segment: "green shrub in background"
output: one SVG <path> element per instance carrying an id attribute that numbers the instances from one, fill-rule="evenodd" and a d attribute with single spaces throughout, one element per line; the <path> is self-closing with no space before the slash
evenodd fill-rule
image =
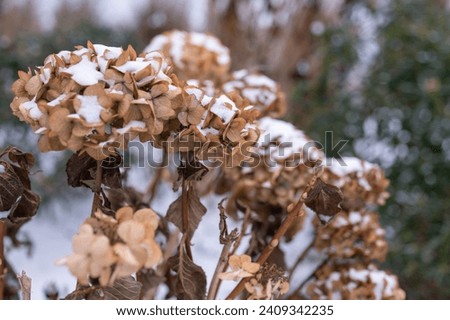
<path id="1" fill-rule="evenodd" d="M 348 76 L 357 61 L 354 49 L 361 45 L 361 41 L 352 30 L 351 18 L 336 28 L 330 29 L 320 37 L 321 44 L 319 50 L 324 53 L 322 73 L 313 80 L 302 80 L 297 88 L 296 101 L 303 110 L 296 120 L 310 132 L 315 132 L 314 139 L 323 140 L 323 132 L 332 129 L 335 135 L 333 139 L 350 139 L 345 151 L 382 165 L 391 181 L 391 199 L 380 210 L 383 225 L 389 226 L 390 248 L 386 266 L 399 275 L 402 286 L 410 299 L 450 299 L 450 289 L 450 131 L 450 14 L 439 2 L 418 0 L 412 1 L 390 1 L 379 27 L 377 39 L 378 51 L 357 91 L 348 87 Z M 351 10 L 370 10 L 357 3 Z M 309 118 L 302 117 L 302 114 L 312 114 Z M 372 18 L 378 13 L 372 12 Z"/>

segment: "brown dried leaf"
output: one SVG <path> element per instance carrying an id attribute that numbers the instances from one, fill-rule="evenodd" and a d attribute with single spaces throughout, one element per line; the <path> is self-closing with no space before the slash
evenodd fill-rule
<path id="1" fill-rule="evenodd" d="M 343 199 L 342 193 L 338 187 L 328 184 L 324 182 L 318 177 L 310 191 L 309 191 L 305 200 L 305 204 L 311 209 L 315 212 L 322 224 L 326 224 L 331 218 L 341 211 L 340 204 Z"/>
<path id="2" fill-rule="evenodd" d="M 197 228 L 202 218 L 207 210 L 205 206 L 201 203 L 198 195 L 194 187 L 188 188 L 189 209 L 188 207 L 189 221 L 189 228 L 188 232 L 189 238 L 192 238 L 193 234 Z M 185 233 L 186 231 L 183 226 L 182 211 L 182 196 L 181 196 L 173 202 L 169 207 L 166 215 L 166 219 L 174 224 L 178 227 L 181 232 Z"/>
<path id="3" fill-rule="evenodd" d="M 206 293 L 206 275 L 201 267 L 197 265 L 185 254 L 179 254 L 168 259 L 168 264 L 169 268 L 176 272 L 175 283 L 175 293 L 178 299 L 187 300 L 201 300 L 205 299 Z"/>
<path id="4" fill-rule="evenodd" d="M 73 187 L 85 186 L 92 189 L 94 184 L 96 173 L 97 161 L 91 157 L 86 153 L 81 154 L 77 153 L 71 156 L 66 165 L 66 172 L 68 180 L 68 184 Z M 106 186 L 113 188 L 121 188 L 121 177 L 119 167 L 121 160 L 121 155 L 115 155 L 103 160 L 102 165 L 102 183 Z"/>
<path id="5" fill-rule="evenodd" d="M 108 208 L 114 211 L 114 212 L 123 207 L 129 207 L 133 208 L 133 212 L 143 208 L 147 208 L 149 206 L 143 200 L 143 194 L 132 187 L 125 187 L 123 188 L 113 188 L 106 190 L 106 197 Z"/>
<path id="6" fill-rule="evenodd" d="M 10 209 L 22 194 L 24 190 L 23 184 L 21 182 L 19 178 L 10 164 L 4 161 L 0 161 L 0 168 L 3 168 L 0 174 L 0 211 L 5 211 Z"/>
<path id="7" fill-rule="evenodd" d="M 26 170 L 28 170 L 35 164 L 35 160 L 34 156 L 30 153 L 24 152 L 17 148 L 9 146 L 0 154 L 0 158 L 1 157 L 6 154 L 7 154 L 10 160 L 16 163 L 22 168 Z"/>
<path id="8" fill-rule="evenodd" d="M 128 276 L 115 280 L 112 286 L 103 287 L 104 297 L 105 300 L 139 300 L 140 294 L 142 287 L 142 283 L 135 280 L 132 276 Z"/>
<path id="9" fill-rule="evenodd" d="M 35 193 L 28 189 L 24 189 L 24 190 L 19 201 L 15 202 L 15 203 L 12 207 L 8 216 L 8 219 L 15 224 L 22 225 L 31 219 L 36 213 L 40 204 L 40 197 Z"/>

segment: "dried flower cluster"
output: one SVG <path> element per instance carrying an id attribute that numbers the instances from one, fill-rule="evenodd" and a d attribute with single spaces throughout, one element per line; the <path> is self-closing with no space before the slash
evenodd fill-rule
<path id="1" fill-rule="evenodd" d="M 19 79 L 13 84 L 13 90 L 16 96 L 11 105 L 14 114 L 32 126 L 36 133 L 41 134 L 39 144 L 41 151 L 70 149 L 74 151 L 84 151 L 96 159 L 102 159 L 115 152 L 116 147 L 125 148 L 129 140 L 138 137 L 143 142 L 149 141 L 161 148 L 162 142 L 170 139 L 185 142 L 182 146 L 176 146 L 190 151 L 196 147 L 199 154 L 213 152 L 209 149 L 226 148 L 223 152 L 234 157 L 244 154 L 240 148 L 247 147 L 258 140 L 258 130 L 251 124 L 257 116 L 257 110 L 238 97 L 234 100 L 222 94 L 212 98 L 195 86 L 180 84 L 161 54 L 157 52 L 142 53 L 139 57 L 130 45 L 126 51 L 120 48 L 88 43 L 87 48 L 79 47 L 74 51 L 63 51 L 45 58 L 44 66 L 37 68 L 35 76 L 30 72 L 19 72 Z M 200 145 L 192 144 L 193 140 Z"/>
<path id="2" fill-rule="evenodd" d="M 405 299 L 405 293 L 399 286 L 397 277 L 379 269 L 373 264 L 364 265 L 364 264 L 353 263 L 342 265 L 326 264 L 316 271 L 316 279 L 308 286 L 306 291 L 309 299 L 349 299 L 353 300 L 358 299 Z"/>
<path id="3" fill-rule="evenodd" d="M 318 228 L 315 240 L 315 248 L 320 251 L 325 251 L 330 258 L 336 259 L 361 258 L 366 259 L 383 261 L 387 255 L 388 245 L 385 236 L 385 232 L 382 228 L 378 220 L 378 214 L 362 208 L 360 211 L 342 212 L 328 224 L 326 228 Z"/>
<path id="4" fill-rule="evenodd" d="M 131 275 L 142 268 L 153 268 L 162 260 L 162 252 L 155 240 L 155 235 L 159 219 L 155 212 L 150 209 L 141 209 L 135 212 L 129 207 L 121 207 L 115 214 L 114 218 L 99 211 L 95 212 L 95 217 L 88 218 L 80 227 L 79 233 L 73 237 L 73 254 L 61 260 L 60 264 L 66 264 L 71 272 L 81 284 L 87 285 L 92 281 L 96 281 L 103 286 L 113 283 L 115 279 Z"/>
<path id="5" fill-rule="evenodd" d="M 389 180 L 385 178 L 383 170 L 378 166 L 360 159 L 351 157 L 342 157 L 343 164 L 334 161 L 332 166 L 326 167 L 323 176 L 326 181 L 339 187 L 345 196 L 341 206 L 345 211 L 359 210 L 369 204 L 378 205 L 384 205 L 386 199 L 390 196 L 386 190 L 389 185 Z"/>
<path id="6" fill-rule="evenodd" d="M 240 96 L 260 111 L 259 117 L 270 116 L 278 119 L 285 114 L 286 108 L 285 96 L 279 85 L 268 77 L 257 72 L 250 72 L 244 69 L 230 73 L 230 67 L 231 59 L 229 53 L 229 49 L 222 44 L 219 39 L 211 35 L 194 32 L 185 32 L 174 30 L 155 37 L 143 51 L 150 52 L 154 50 L 159 50 L 172 62 L 175 72 L 180 79 L 185 81 L 189 84 L 203 89 L 207 95 L 214 96 L 223 94 L 232 96 Z"/>
<path id="7" fill-rule="evenodd" d="M 130 45 L 126 51 L 120 48 L 88 43 L 87 48 L 80 46 L 74 51 L 63 51 L 46 57 L 43 67 L 38 67 L 33 75 L 31 71 L 25 72 L 19 71 L 19 78 L 12 87 L 16 96 L 11 104 L 12 111 L 20 119 L 30 124 L 37 134 L 41 134 L 39 145 L 41 151 L 69 149 L 75 151 L 85 151 L 96 159 L 104 158 L 116 147 L 124 144 L 124 134 L 139 135 L 143 142 L 158 138 L 162 133 L 169 119 L 175 115 L 174 109 L 179 108 L 179 103 L 175 103 L 175 97 L 181 94 L 181 89 L 173 85 L 173 81 L 168 75 L 168 67 L 160 53 L 154 52 L 139 57 Z"/>
<path id="8" fill-rule="evenodd" d="M 220 178 L 215 183 L 217 184 L 215 190 L 218 194 L 228 193 L 228 199 L 226 208 L 228 213 L 236 217 L 238 208 L 246 207 L 252 211 L 253 232 L 260 235 L 263 230 L 274 232 L 287 212 L 288 206 L 298 200 L 314 173 L 314 166 L 325 158 L 323 152 L 317 149 L 314 143 L 302 131 L 297 129 L 290 123 L 280 120 L 264 117 L 257 122 L 262 133 L 250 160 L 244 166 L 224 169 Z M 288 240 L 302 227 L 303 219 L 297 219 L 285 236 Z M 261 238 L 263 244 L 267 241 Z"/>

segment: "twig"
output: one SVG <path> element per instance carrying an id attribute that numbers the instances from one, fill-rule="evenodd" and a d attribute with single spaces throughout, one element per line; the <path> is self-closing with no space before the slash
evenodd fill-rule
<path id="1" fill-rule="evenodd" d="M 6 234 L 6 224 L 4 220 L 0 220 L 0 300 L 3 300 L 4 298 L 5 278 L 6 272 L 4 252 L 4 237 Z"/>
<path id="2" fill-rule="evenodd" d="M 188 189 L 190 186 L 190 182 L 188 181 L 183 177 L 182 184 L 182 218 L 184 234 L 183 239 L 184 237 L 184 241 L 186 252 L 187 254 L 190 259 L 193 260 L 192 253 L 190 246 L 189 225 L 189 204 Z"/>
<path id="3" fill-rule="evenodd" d="M 243 219 L 242 228 L 241 226 L 241 231 L 239 234 L 238 238 L 235 243 L 232 250 L 231 255 L 234 255 L 239 247 L 241 243 L 242 239 L 244 235 L 250 220 L 251 210 L 248 206 L 246 209 L 246 212 Z"/>
<path id="4" fill-rule="evenodd" d="M 220 280 L 218 276 L 227 267 L 228 259 L 229 252 L 231 248 L 233 242 L 229 241 L 224 245 L 219 259 L 214 273 L 208 293 L 208 295 L 207 299 L 210 300 L 214 300 L 216 297 L 220 282 Z"/>
<path id="5" fill-rule="evenodd" d="M 288 208 L 288 214 L 274 235 L 269 243 L 263 250 L 260 256 L 256 262 L 262 265 L 265 263 L 273 251 L 279 244 L 283 236 L 292 224 L 297 218 L 301 216 L 301 208 L 303 207 L 307 194 L 310 190 L 312 185 L 314 184 L 317 178 L 315 175 L 310 181 L 303 192 L 296 204 L 292 208 L 292 203 Z M 245 285 L 249 278 L 243 278 L 227 297 L 226 299 L 229 300 L 235 299 L 242 291 L 244 289 Z"/>
<path id="6" fill-rule="evenodd" d="M 22 296 L 23 300 L 31 300 L 31 290 L 32 280 L 31 278 L 27 276 L 25 271 L 22 271 L 22 274 L 17 276 L 22 292 Z"/>
<path id="7" fill-rule="evenodd" d="M 97 160 L 96 173 L 94 188 L 94 195 L 91 212 L 91 216 L 95 216 L 94 215 L 100 204 L 100 196 L 102 180 L 102 160 Z"/>

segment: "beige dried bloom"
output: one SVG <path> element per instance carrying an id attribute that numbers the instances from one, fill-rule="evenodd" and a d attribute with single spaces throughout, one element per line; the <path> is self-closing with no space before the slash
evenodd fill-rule
<path id="1" fill-rule="evenodd" d="M 247 255 L 233 255 L 229 257 L 229 266 L 231 267 L 231 271 L 225 272 L 219 274 L 219 278 L 222 280 L 229 280 L 238 281 L 243 278 L 254 276 L 255 273 L 259 271 L 260 265 L 257 263 L 251 262 L 251 257 Z"/>
<path id="2" fill-rule="evenodd" d="M 73 237 L 73 247 L 74 253 L 68 257 L 60 260 L 59 263 L 67 265 L 69 269 L 83 285 L 88 285 L 91 279 L 98 279 L 99 283 L 104 286 L 112 283 L 115 279 L 133 274 L 143 268 L 153 268 L 162 260 L 162 252 L 155 238 L 155 234 L 160 220 L 152 209 L 142 209 L 135 212 L 129 207 L 124 207 L 117 210 L 114 217 L 105 214 L 100 211 L 95 212 L 94 217 L 88 218 L 80 228 L 80 232 Z"/>
<path id="3" fill-rule="evenodd" d="M 94 233 L 94 228 L 88 224 L 81 225 L 79 233 L 74 236 L 72 243 L 74 253 L 70 256 L 59 261 L 60 264 L 65 264 L 82 285 L 89 285 L 90 279 L 97 279 L 101 285 L 107 285 L 109 282 L 111 274 L 111 268 L 117 259 L 113 252 L 113 249 L 108 238 L 104 235 Z"/>
<path id="4" fill-rule="evenodd" d="M 388 245 L 385 236 L 385 232 L 382 228 L 378 220 L 378 215 L 374 212 L 369 211 L 365 209 L 358 211 L 347 212 L 343 211 L 324 228 L 316 228 L 315 249 L 326 252 L 329 257 L 341 259 L 358 258 L 383 261 L 387 255 Z"/>
<path id="5" fill-rule="evenodd" d="M 385 178 L 383 170 L 379 166 L 357 158 L 347 157 L 342 157 L 342 164 L 334 159 L 331 166 L 327 166 L 323 174 L 323 179 L 327 182 L 335 185 L 340 188 L 344 196 L 341 206 L 344 210 L 351 211 L 357 211 L 364 207 L 368 204 L 383 205 L 390 194 L 386 190 L 389 185 L 389 180 Z"/>
<path id="6" fill-rule="evenodd" d="M 260 111 L 260 117 L 264 117 L 269 116 L 275 118 L 281 118 L 286 113 L 286 101 L 284 93 L 281 90 L 279 84 L 278 84 L 267 76 L 257 73 L 251 73 L 245 69 L 233 72 L 227 82 L 222 84 L 222 91 L 227 94 L 233 92 L 237 92 L 241 96 L 246 99 Z"/>
<path id="7" fill-rule="evenodd" d="M 220 80 L 226 77 L 230 67 L 230 60 L 229 49 L 222 44 L 219 39 L 211 35 L 202 33 L 173 30 L 156 36 L 144 50 L 144 52 L 148 52 L 158 50 L 170 59 L 174 66 L 175 73 L 183 80 L 194 79 L 202 80 L 207 79 L 216 80 Z"/>
<path id="8" fill-rule="evenodd" d="M 405 299 L 405 293 L 399 286 L 397 277 L 385 271 L 378 269 L 374 264 L 353 263 L 341 265 L 333 264 L 326 264 L 316 271 L 314 279 L 306 285 L 305 295 L 311 299 L 346 299 L 353 300 L 360 299 L 365 300 L 370 299 L 374 299 L 378 300 L 383 299 Z"/>
<path id="9" fill-rule="evenodd" d="M 118 218 L 122 221 L 118 224 L 117 234 L 122 242 L 117 242 L 114 246 L 114 250 L 119 258 L 114 275 L 114 277 L 121 277 L 137 271 L 143 267 L 150 268 L 158 264 L 162 258 L 162 252 L 155 240 L 155 232 L 157 228 L 159 219 L 154 211 L 150 209 L 143 209 L 136 211 L 132 217 L 123 215 L 125 211 L 122 207 Z"/>

